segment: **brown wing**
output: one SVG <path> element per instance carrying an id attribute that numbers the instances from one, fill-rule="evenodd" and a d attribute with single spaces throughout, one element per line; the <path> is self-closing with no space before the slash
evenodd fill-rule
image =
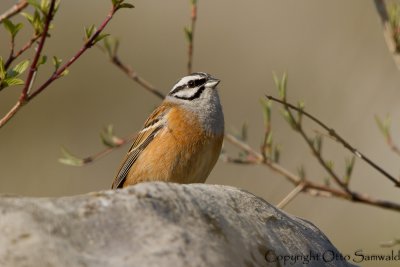
<path id="1" fill-rule="evenodd" d="M 161 105 L 155 110 L 153 112 L 146 121 L 143 128 L 137 135 L 134 140 L 132 145 L 119 169 L 117 174 L 113 181 L 112 188 L 114 189 L 118 188 L 122 188 L 124 182 L 126 178 L 129 171 L 143 150 L 144 150 L 157 134 L 164 126 L 163 120 L 166 114 L 170 108 L 169 106 Z"/>

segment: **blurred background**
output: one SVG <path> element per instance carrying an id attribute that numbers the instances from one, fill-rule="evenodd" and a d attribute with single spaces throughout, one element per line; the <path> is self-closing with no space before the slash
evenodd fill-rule
<path id="1" fill-rule="evenodd" d="M 239 132 L 244 122 L 248 124 L 248 143 L 258 150 L 263 138 L 263 120 L 260 100 L 266 93 L 278 96 L 272 77 L 273 70 L 279 75 L 285 71 L 289 74 L 288 99 L 294 103 L 302 99 L 306 104 L 306 109 L 333 128 L 356 147 L 395 176 L 399 176 L 399 158 L 390 151 L 374 120 L 375 115 L 393 117 L 393 141 L 400 143 L 400 106 L 400 73 L 397 69 L 383 39 L 382 28 L 373 1 L 320 1 L 316 0 L 300 1 L 203 1 L 199 0 L 194 49 L 194 71 L 205 71 L 221 79 L 220 94 L 224 109 L 227 132 Z M 90 165 L 83 167 L 73 167 L 60 164 L 57 160 L 61 155 L 60 149 L 62 145 L 79 157 L 89 156 L 103 149 L 99 136 L 100 129 L 109 124 L 114 124 L 117 135 L 126 136 L 140 129 L 146 117 L 161 101 L 133 82 L 114 66 L 99 49 L 93 48 L 71 67 L 68 76 L 57 81 L 20 111 L 12 121 L 0 130 L 0 193 L 44 197 L 65 196 L 109 189 L 117 168 L 129 147 L 125 146 Z M 167 93 L 178 78 L 186 74 L 187 48 L 183 28 L 190 24 L 190 1 L 134 0 L 135 9 L 128 9 L 118 12 L 105 31 L 119 38 L 121 43 L 119 53 L 121 59 L 163 92 Z M 323 231 L 342 253 L 352 255 L 361 248 L 365 254 L 390 253 L 391 249 L 380 247 L 380 243 L 399 237 L 400 213 L 336 199 L 316 198 L 301 194 L 284 209 L 288 212 L 311 221 Z M 92 24 L 99 25 L 109 11 L 111 0 L 87 0 L 83 1 L 61 1 L 60 9 L 54 21 L 55 27 L 45 45 L 45 52 L 50 59 L 55 54 L 66 61 L 83 45 L 84 27 Z M 242 188 L 274 204 L 278 203 L 294 188 L 283 177 L 262 166 L 246 166 L 229 164 L 219 161 L 206 183 L 228 185 Z M 322 182 L 327 175 L 312 156 L 304 141 L 289 127 L 280 114 L 281 107 L 274 104 L 272 119 L 275 142 L 282 146 L 281 164 L 294 173 L 303 164 L 309 179 Z M 351 183 L 353 189 L 381 198 L 400 202 L 399 191 L 387 180 L 361 161 L 357 161 Z M 326 138 L 322 155 L 335 162 L 337 173 L 344 174 L 344 159 L 351 156 L 342 146 Z M 0 114 L 5 114 L 19 97 L 21 87 L 13 87 L 0 92 Z M 0 56 L 8 57 L 8 34 L 0 28 Z M 27 23 L 17 41 L 17 48 L 25 43 L 32 30 Z M 52 67 L 43 67 L 34 84 L 38 85 L 52 72 Z M 224 147 L 229 155 L 236 156 L 239 151 L 226 142 Z M 10 7 L 15 1 L 1 0 L 0 13 Z M 398 262 L 385 262 L 378 265 L 397 266 Z M 362 266 L 376 266 L 377 262 L 363 262 Z M 311 133 L 317 126 L 310 124 L 308 129 Z M 19 16 L 12 21 L 25 21 Z"/>

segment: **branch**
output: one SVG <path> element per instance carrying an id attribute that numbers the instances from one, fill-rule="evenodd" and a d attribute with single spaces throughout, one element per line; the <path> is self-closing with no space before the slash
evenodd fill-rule
<path id="1" fill-rule="evenodd" d="M 247 144 L 241 141 L 232 135 L 226 134 L 224 139 L 251 155 L 250 160 L 241 160 L 242 163 L 250 164 L 263 165 L 269 168 L 284 177 L 296 187 L 302 183 L 304 186 L 303 192 L 307 193 L 313 196 L 335 197 L 350 201 L 378 207 L 400 212 L 400 203 L 391 202 L 386 200 L 376 199 L 368 195 L 359 193 L 354 191 L 350 193 L 341 189 L 332 188 L 326 185 L 322 185 L 300 177 L 292 173 L 279 164 L 268 160 L 263 161 L 262 155 Z M 235 160 L 228 157 L 224 157 L 227 162 L 235 162 Z"/>
<path id="2" fill-rule="evenodd" d="M 397 67 L 400 71 L 400 55 L 398 49 L 399 48 L 397 43 L 395 39 L 395 30 L 392 26 L 390 22 L 388 12 L 384 0 L 374 0 L 375 6 L 380 17 L 382 25 L 384 39 Z"/>
<path id="3" fill-rule="evenodd" d="M 326 130 L 328 134 L 332 137 L 338 142 L 340 143 L 353 154 L 367 163 L 380 173 L 385 177 L 394 183 L 396 187 L 400 187 L 400 181 L 391 175 L 362 153 L 351 145 L 342 137 L 337 133 L 336 133 L 334 129 L 330 128 L 318 119 L 312 115 L 297 107 L 283 100 L 281 100 L 269 95 L 266 95 L 267 98 L 273 101 L 281 104 L 288 108 L 295 110 L 313 121 Z"/>
<path id="4" fill-rule="evenodd" d="M 6 19 L 8 19 L 15 15 L 19 13 L 28 6 L 28 4 L 27 0 L 20 0 L 19 2 L 15 4 L 9 9 L 7 11 L 0 15 L 0 24 Z"/>
<path id="5" fill-rule="evenodd" d="M 34 56 L 34 58 L 29 69 L 28 75 L 26 81 L 25 80 L 25 85 L 20 96 L 19 101 L 23 105 L 27 101 L 28 97 L 28 89 L 31 88 L 32 83 L 34 77 L 37 70 L 37 65 L 43 48 L 46 40 L 48 36 L 49 26 L 50 28 L 50 23 L 53 18 L 53 13 L 55 5 L 55 0 L 51 0 L 49 10 L 46 19 L 43 31 L 41 34 L 40 40 Z"/>
<path id="6" fill-rule="evenodd" d="M 55 0 L 52 0 L 48 16 L 47 14 L 46 24 L 36 53 L 33 61 L 26 81 L 25 86 L 18 101 L 14 106 L 0 121 L 0 128 L 4 126 L 20 109 L 22 106 L 32 100 L 57 79 L 61 77 L 68 68 L 90 48 L 94 45 L 101 32 L 102 32 L 112 18 L 115 13 L 119 8 L 118 6 L 113 6 L 110 12 L 101 25 L 90 38 L 86 41 L 84 45 L 68 62 L 59 68 L 40 86 L 31 94 L 29 94 L 29 90 L 31 86 L 32 80 L 34 77 L 34 73 L 36 73 L 36 65 L 40 57 L 41 50 L 42 50 L 52 16 L 51 15 L 53 11 Z"/>
<path id="7" fill-rule="evenodd" d="M 112 55 L 114 56 L 110 57 L 110 61 L 127 75 L 134 81 L 145 89 L 161 99 L 165 99 L 165 95 L 147 81 L 138 75 L 136 71 L 130 66 L 125 64 L 121 61 L 117 55 Z"/>
<path id="8" fill-rule="evenodd" d="M 55 0 L 52 0 L 50 4 L 49 10 L 47 16 L 46 14 L 46 19 L 43 31 L 41 35 L 39 43 L 32 63 L 23 89 L 18 101 L 13 107 L 0 121 L 0 128 L 4 126 L 19 110 L 27 101 L 28 91 L 35 75 L 33 74 L 36 72 L 37 64 L 41 54 L 47 35 L 49 29 L 50 23 L 53 17 L 53 13 L 55 5 Z"/>
<path id="9" fill-rule="evenodd" d="M 188 74 L 191 74 L 192 72 L 193 59 L 194 41 L 195 29 L 197 17 L 197 0 L 191 0 L 191 23 L 190 28 L 185 28 L 185 31 L 188 42 L 188 55 L 187 70 Z"/>
<path id="10" fill-rule="evenodd" d="M 32 46 L 41 36 L 42 35 L 34 35 L 18 52 L 14 53 L 10 53 L 10 57 L 7 60 L 4 66 L 5 66 L 5 69 L 8 69 L 10 65 L 11 65 L 14 60 L 20 56 Z"/>

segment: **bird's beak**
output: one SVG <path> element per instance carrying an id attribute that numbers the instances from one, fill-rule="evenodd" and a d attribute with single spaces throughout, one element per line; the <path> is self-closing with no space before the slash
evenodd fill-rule
<path id="1" fill-rule="evenodd" d="M 215 89 L 216 87 L 220 82 L 220 80 L 213 77 L 210 77 L 206 83 L 205 85 L 206 87 Z"/>

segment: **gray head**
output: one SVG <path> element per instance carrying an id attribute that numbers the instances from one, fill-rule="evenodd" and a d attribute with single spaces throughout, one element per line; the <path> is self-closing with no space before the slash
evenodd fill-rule
<path id="1" fill-rule="evenodd" d="M 177 103 L 193 112 L 197 113 L 200 119 L 207 130 L 211 127 L 215 132 L 217 127 L 219 131 L 223 130 L 223 115 L 218 94 L 216 88 L 220 81 L 209 74 L 202 72 L 196 72 L 182 78 L 175 84 L 165 100 Z"/>

